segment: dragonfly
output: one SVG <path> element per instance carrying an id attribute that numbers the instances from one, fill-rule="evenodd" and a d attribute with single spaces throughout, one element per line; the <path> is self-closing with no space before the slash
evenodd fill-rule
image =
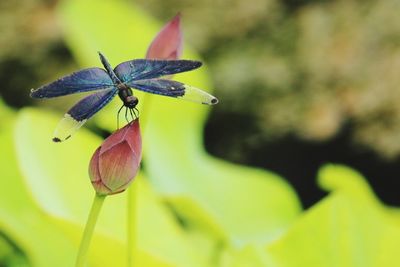
<path id="1" fill-rule="evenodd" d="M 132 88 L 149 93 L 181 99 L 207 105 L 213 105 L 218 103 L 218 99 L 210 94 L 198 88 L 176 81 L 164 78 L 162 77 L 174 74 L 193 70 L 201 67 L 202 62 L 193 60 L 168 60 L 136 59 L 127 61 L 119 64 L 113 69 L 104 55 L 100 52 L 98 52 L 101 62 L 105 69 L 96 67 L 84 69 L 73 73 L 36 89 L 32 89 L 30 95 L 33 98 L 43 99 L 63 96 L 78 93 L 96 91 L 82 99 L 71 108 L 67 112 L 56 128 L 53 140 L 55 142 L 61 142 L 70 138 L 83 124 L 111 101 L 117 94 L 123 103 L 118 112 L 118 119 L 120 110 L 125 107 L 125 116 L 127 120 L 127 111 L 136 116 L 136 107 L 139 101 L 137 97 L 133 94 Z"/>

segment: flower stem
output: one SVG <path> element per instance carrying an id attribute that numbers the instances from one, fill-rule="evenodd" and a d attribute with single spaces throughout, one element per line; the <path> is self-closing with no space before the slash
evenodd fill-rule
<path id="1" fill-rule="evenodd" d="M 98 217 L 100 211 L 106 196 L 107 195 L 102 195 L 96 194 L 93 201 L 92 205 L 86 224 L 80 245 L 76 261 L 76 267 L 83 267 L 85 264 L 87 257 L 87 255 L 91 240 L 93 233 Z"/>
<path id="2" fill-rule="evenodd" d="M 137 183 L 133 182 L 128 190 L 127 209 L 127 265 L 129 267 L 137 266 L 137 253 L 136 242 L 137 236 L 136 238 L 137 222 L 136 218 L 137 204 Z"/>
<path id="3" fill-rule="evenodd" d="M 137 220 L 136 216 L 137 212 L 137 182 L 133 181 L 127 190 L 128 191 L 127 202 L 127 267 L 133 267 L 138 265 L 137 256 L 138 256 L 136 244 L 137 238 Z M 141 100 L 142 104 L 140 112 L 141 112 L 141 124 L 142 132 L 146 128 L 146 124 L 148 116 L 150 105 L 152 97 L 148 94 L 145 94 L 143 99 Z"/>

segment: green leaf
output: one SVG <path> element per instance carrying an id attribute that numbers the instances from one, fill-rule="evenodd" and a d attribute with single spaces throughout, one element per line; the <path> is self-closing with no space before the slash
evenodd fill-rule
<path id="1" fill-rule="evenodd" d="M 240 267 L 244 266 L 259 267 L 267 267 L 274 266 L 263 249 L 262 247 L 252 245 L 248 245 L 239 249 L 230 247 L 226 248 L 221 254 L 220 263 L 219 267 Z"/>
<path id="2" fill-rule="evenodd" d="M 203 147 L 202 134 L 206 115 L 211 108 L 195 104 L 159 96 L 145 96 L 141 93 L 137 93 L 141 104 L 141 121 L 144 132 L 144 158 L 146 162 L 146 170 L 153 184 L 191 226 L 200 228 L 214 237 L 225 242 L 232 242 L 238 246 L 253 242 L 264 243 L 273 239 L 283 231 L 294 219 L 300 211 L 300 205 L 297 197 L 292 189 L 283 179 L 271 173 L 227 163 L 213 158 L 206 154 Z M 74 54 L 82 66 L 100 65 L 95 51 L 102 50 L 114 64 L 133 58 L 142 58 L 149 44 L 161 26 L 133 5 L 129 5 L 124 1 L 76 1 L 66 1 L 60 10 L 67 41 Z M 207 90 L 211 89 L 206 66 L 202 69 L 175 76 L 174 79 Z M 107 110 L 96 116 L 98 125 L 114 131 L 116 122 L 115 114 L 121 103 L 118 99 L 114 104 L 108 105 Z M 184 58 L 198 58 L 194 53 L 185 48 Z M 106 20 L 97 14 L 107 14 Z"/>
<path id="3" fill-rule="evenodd" d="M 72 266 L 73 260 L 75 256 L 75 249 L 72 245 L 58 229 L 50 222 L 48 218 L 37 206 L 23 180 L 17 164 L 17 159 L 15 153 L 13 133 L 14 124 L 12 115 L 7 118 L 7 128 L 0 129 L 0 147 L 1 147 L 0 160 L 0 232 L 15 244 L 26 256 L 30 266 L 46 267 L 55 266 Z M 10 266 L 25 266 L 24 259 L 20 257 L 11 259 Z M 0 122 L 4 122 L 4 117 L 2 117 Z M 24 158 L 28 162 L 31 158 Z"/>
<path id="4" fill-rule="evenodd" d="M 91 243 L 89 254 L 89 262 L 90 266 L 126 266 L 126 252 L 127 250 L 124 243 L 101 233 L 96 232 Z M 81 226 L 67 221 L 54 218 L 54 223 L 57 224 L 74 243 L 77 247 L 79 246 L 82 230 Z M 170 267 L 174 266 L 162 261 L 153 255 L 150 255 L 144 251 L 139 251 L 137 261 L 141 266 L 152 267 Z"/>
<path id="5" fill-rule="evenodd" d="M 13 123 L 15 119 L 15 113 L 11 108 L 7 106 L 1 98 L 0 99 L 0 131 L 4 131 L 6 132 L 10 130 Z"/>
<path id="6" fill-rule="evenodd" d="M 91 155 L 101 143 L 100 138 L 84 129 L 67 141 L 62 143 L 52 143 L 51 134 L 60 117 L 30 107 L 21 111 L 17 121 L 15 137 L 18 159 L 26 182 L 34 199 L 47 214 L 82 227 L 86 221 L 94 192 L 88 176 L 88 166 Z M 139 232 L 137 241 L 139 249 L 155 258 L 157 262 L 163 262 L 175 266 L 202 266 L 203 259 L 192 249 L 172 215 L 155 195 L 151 187 L 146 184 L 145 177 L 139 175 L 135 178 L 138 188 L 138 209 L 137 213 Z M 116 242 L 125 242 L 126 236 L 125 232 L 126 193 L 107 197 L 96 228 L 97 233 L 111 237 Z M 122 257 L 123 251 L 119 251 L 122 255 L 110 255 L 110 257 Z"/>
<path id="7" fill-rule="evenodd" d="M 0 236 L 0 262 L 2 265 L 9 266 L 18 266 L 22 267 L 29 266 L 27 257 L 26 256 L 15 243 L 7 238 L 3 232 Z"/>
<path id="8" fill-rule="evenodd" d="M 354 170 L 340 165 L 327 165 L 320 170 L 319 181 L 326 189 L 332 190 L 329 196 L 314 206 L 295 222 L 285 235 L 267 248 L 267 252 L 274 260 L 275 266 L 284 267 L 296 267 L 300 266 L 315 267 L 325 266 L 356 267 L 367 267 L 400 266 L 400 256 L 398 252 L 400 241 L 400 223 L 394 219 L 393 212 L 383 205 L 379 201 L 373 194 L 362 176 Z"/>
<path id="9" fill-rule="evenodd" d="M 55 143 L 51 140 L 53 132 L 60 118 L 60 115 L 54 115 L 50 113 L 31 108 L 26 108 L 20 112 L 16 123 L 15 142 L 19 164 L 26 183 L 33 196 L 43 209 L 55 216 L 68 219 L 74 222 L 81 223 L 85 222 L 88 211 L 90 208 L 93 192 L 88 175 L 88 163 L 94 150 L 100 145 L 100 139 L 86 131 L 81 131 L 79 136 L 62 143 Z"/>

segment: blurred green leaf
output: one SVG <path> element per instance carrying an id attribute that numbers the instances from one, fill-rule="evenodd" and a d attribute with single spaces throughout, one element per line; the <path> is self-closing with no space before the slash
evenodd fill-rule
<path id="1" fill-rule="evenodd" d="M 3 233 L 0 233 L 0 266 L 17 266 L 22 267 L 29 266 L 28 264 L 28 260 L 24 254 L 23 253 L 13 242 L 13 241 L 8 239 Z"/>
<path id="2" fill-rule="evenodd" d="M 31 108 L 27 108 L 20 111 L 16 125 L 15 139 L 18 161 L 25 180 L 28 187 L 34 198 L 45 211 L 55 216 L 67 219 L 82 224 L 86 221 L 87 215 L 91 204 L 93 192 L 88 175 L 88 163 L 94 150 L 100 145 L 100 139 L 86 131 L 82 131 L 77 138 L 71 138 L 70 142 L 58 143 L 52 142 L 53 132 L 60 118 L 60 115 L 54 115 L 50 113 Z"/>
<path id="3" fill-rule="evenodd" d="M 15 113 L 11 108 L 7 106 L 1 98 L 0 99 L 0 131 L 9 131 L 9 130 L 11 127 L 15 118 Z"/>
<path id="4" fill-rule="evenodd" d="M 8 255 L 12 253 L 12 247 L 3 236 L 0 236 L 0 261 L 1 263 L 4 259 L 4 258 L 8 257 Z"/>
<path id="5" fill-rule="evenodd" d="M 45 212 L 54 217 L 62 219 L 82 227 L 86 220 L 94 193 L 88 175 L 88 166 L 91 155 L 102 141 L 99 137 L 83 129 L 71 139 L 63 143 L 52 143 L 51 134 L 60 117 L 36 109 L 28 108 L 20 112 L 16 128 L 16 142 L 17 154 L 24 177 L 34 198 Z M 139 249 L 155 258 L 155 261 L 164 262 L 174 266 L 202 266 L 202 260 L 192 248 L 172 215 L 161 203 L 147 184 L 143 176 L 135 177 L 138 188 L 138 242 Z M 124 243 L 126 238 L 125 229 L 126 194 L 122 193 L 108 197 L 101 212 L 96 231 L 101 235 L 105 235 L 117 242 Z M 108 255 L 112 257 L 123 257 L 124 251 L 112 250 L 122 255 Z"/>
<path id="6" fill-rule="evenodd" d="M 7 117 L 8 122 L 7 127 L 0 130 L 0 146 L 2 151 L 0 154 L 0 226 L 1 232 L 11 240 L 25 254 L 31 266 L 37 266 L 41 267 L 52 266 L 71 266 L 75 255 L 75 249 L 72 245 L 55 226 L 51 224 L 47 216 L 39 210 L 25 185 L 18 167 L 14 144 L 14 115 Z M 24 266 L 24 260 L 20 257 L 10 259 L 9 266 Z M 31 158 L 25 158 L 28 162 Z"/>
<path id="7" fill-rule="evenodd" d="M 153 184 L 191 226 L 197 226 L 224 242 L 231 242 L 239 246 L 252 242 L 264 243 L 278 236 L 293 220 L 301 210 L 297 196 L 286 182 L 275 174 L 223 162 L 208 156 L 204 151 L 202 137 L 203 127 L 206 115 L 210 108 L 173 99 L 155 96 L 143 98 L 143 94 L 139 92 L 140 103 L 145 98 L 141 119 L 144 131 L 144 156 L 147 171 Z M 99 65 L 95 51 L 102 50 L 114 64 L 133 58 L 142 58 L 149 44 L 161 26 L 133 5 L 123 1 L 78 1 L 65 1 L 60 11 L 68 43 L 79 62 L 84 66 Z M 207 67 L 201 70 L 178 75 L 173 78 L 206 90 L 210 90 L 210 82 L 206 75 Z M 116 121 L 115 114 L 120 104 L 119 99 L 116 104 L 108 106 L 107 110 L 96 116 L 98 124 L 110 130 L 114 130 Z M 198 58 L 195 54 L 186 49 L 183 58 Z M 107 14 L 106 20 L 97 14 Z"/>
<path id="8" fill-rule="evenodd" d="M 400 226 L 399 221 L 395 222 L 392 212 L 383 205 L 379 201 L 373 194 L 362 176 L 350 168 L 338 165 L 326 165 L 319 173 L 319 182 L 327 189 L 332 190 L 330 195 L 310 209 L 300 218 L 293 225 L 284 236 L 268 247 L 267 251 L 274 260 L 276 266 L 283 267 L 296 267 L 300 266 L 315 267 L 325 266 L 356 267 L 400 266 L 400 255 L 398 251 L 400 243 Z"/>
<path id="9" fill-rule="evenodd" d="M 270 267 L 274 266 L 270 260 L 265 252 L 262 247 L 255 246 L 249 245 L 242 248 L 237 249 L 230 247 L 227 248 L 222 252 L 220 260 L 220 265 L 218 266 L 225 267 L 240 267 L 244 266 L 259 267 Z"/>
<path id="10" fill-rule="evenodd" d="M 90 266 L 96 267 L 97 266 L 126 266 L 126 252 L 127 250 L 124 243 L 101 233 L 96 233 L 94 234 L 89 253 Z M 81 226 L 62 220 L 54 218 L 54 223 L 58 224 L 68 237 L 72 239 L 77 248 L 82 234 L 82 230 Z M 171 267 L 175 265 L 170 265 L 155 257 L 143 251 L 139 251 L 137 262 L 139 262 L 141 266 L 152 267 Z"/>

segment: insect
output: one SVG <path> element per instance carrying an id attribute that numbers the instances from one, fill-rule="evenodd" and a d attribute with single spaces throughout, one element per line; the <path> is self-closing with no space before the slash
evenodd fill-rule
<path id="1" fill-rule="evenodd" d="M 191 101 L 203 104 L 212 105 L 218 103 L 217 98 L 197 88 L 176 81 L 160 78 L 164 76 L 189 71 L 200 67 L 202 63 L 198 61 L 188 60 L 159 60 L 137 59 L 124 62 L 119 64 L 113 69 L 103 54 L 99 52 L 100 59 L 105 69 L 99 68 L 89 68 L 78 71 L 43 86 L 35 90 L 31 90 L 31 97 L 36 98 L 52 98 L 77 93 L 93 91 L 99 91 L 85 97 L 72 107 L 65 115 L 58 125 L 55 131 L 53 141 L 60 142 L 70 138 L 74 132 L 78 130 L 84 123 L 113 99 L 117 94 L 123 103 L 118 112 L 118 116 L 122 108 L 126 107 L 125 116 L 126 120 L 128 109 L 133 119 L 133 113 L 136 117 L 138 98 L 134 96 L 131 88 L 154 94 L 172 97 Z"/>

